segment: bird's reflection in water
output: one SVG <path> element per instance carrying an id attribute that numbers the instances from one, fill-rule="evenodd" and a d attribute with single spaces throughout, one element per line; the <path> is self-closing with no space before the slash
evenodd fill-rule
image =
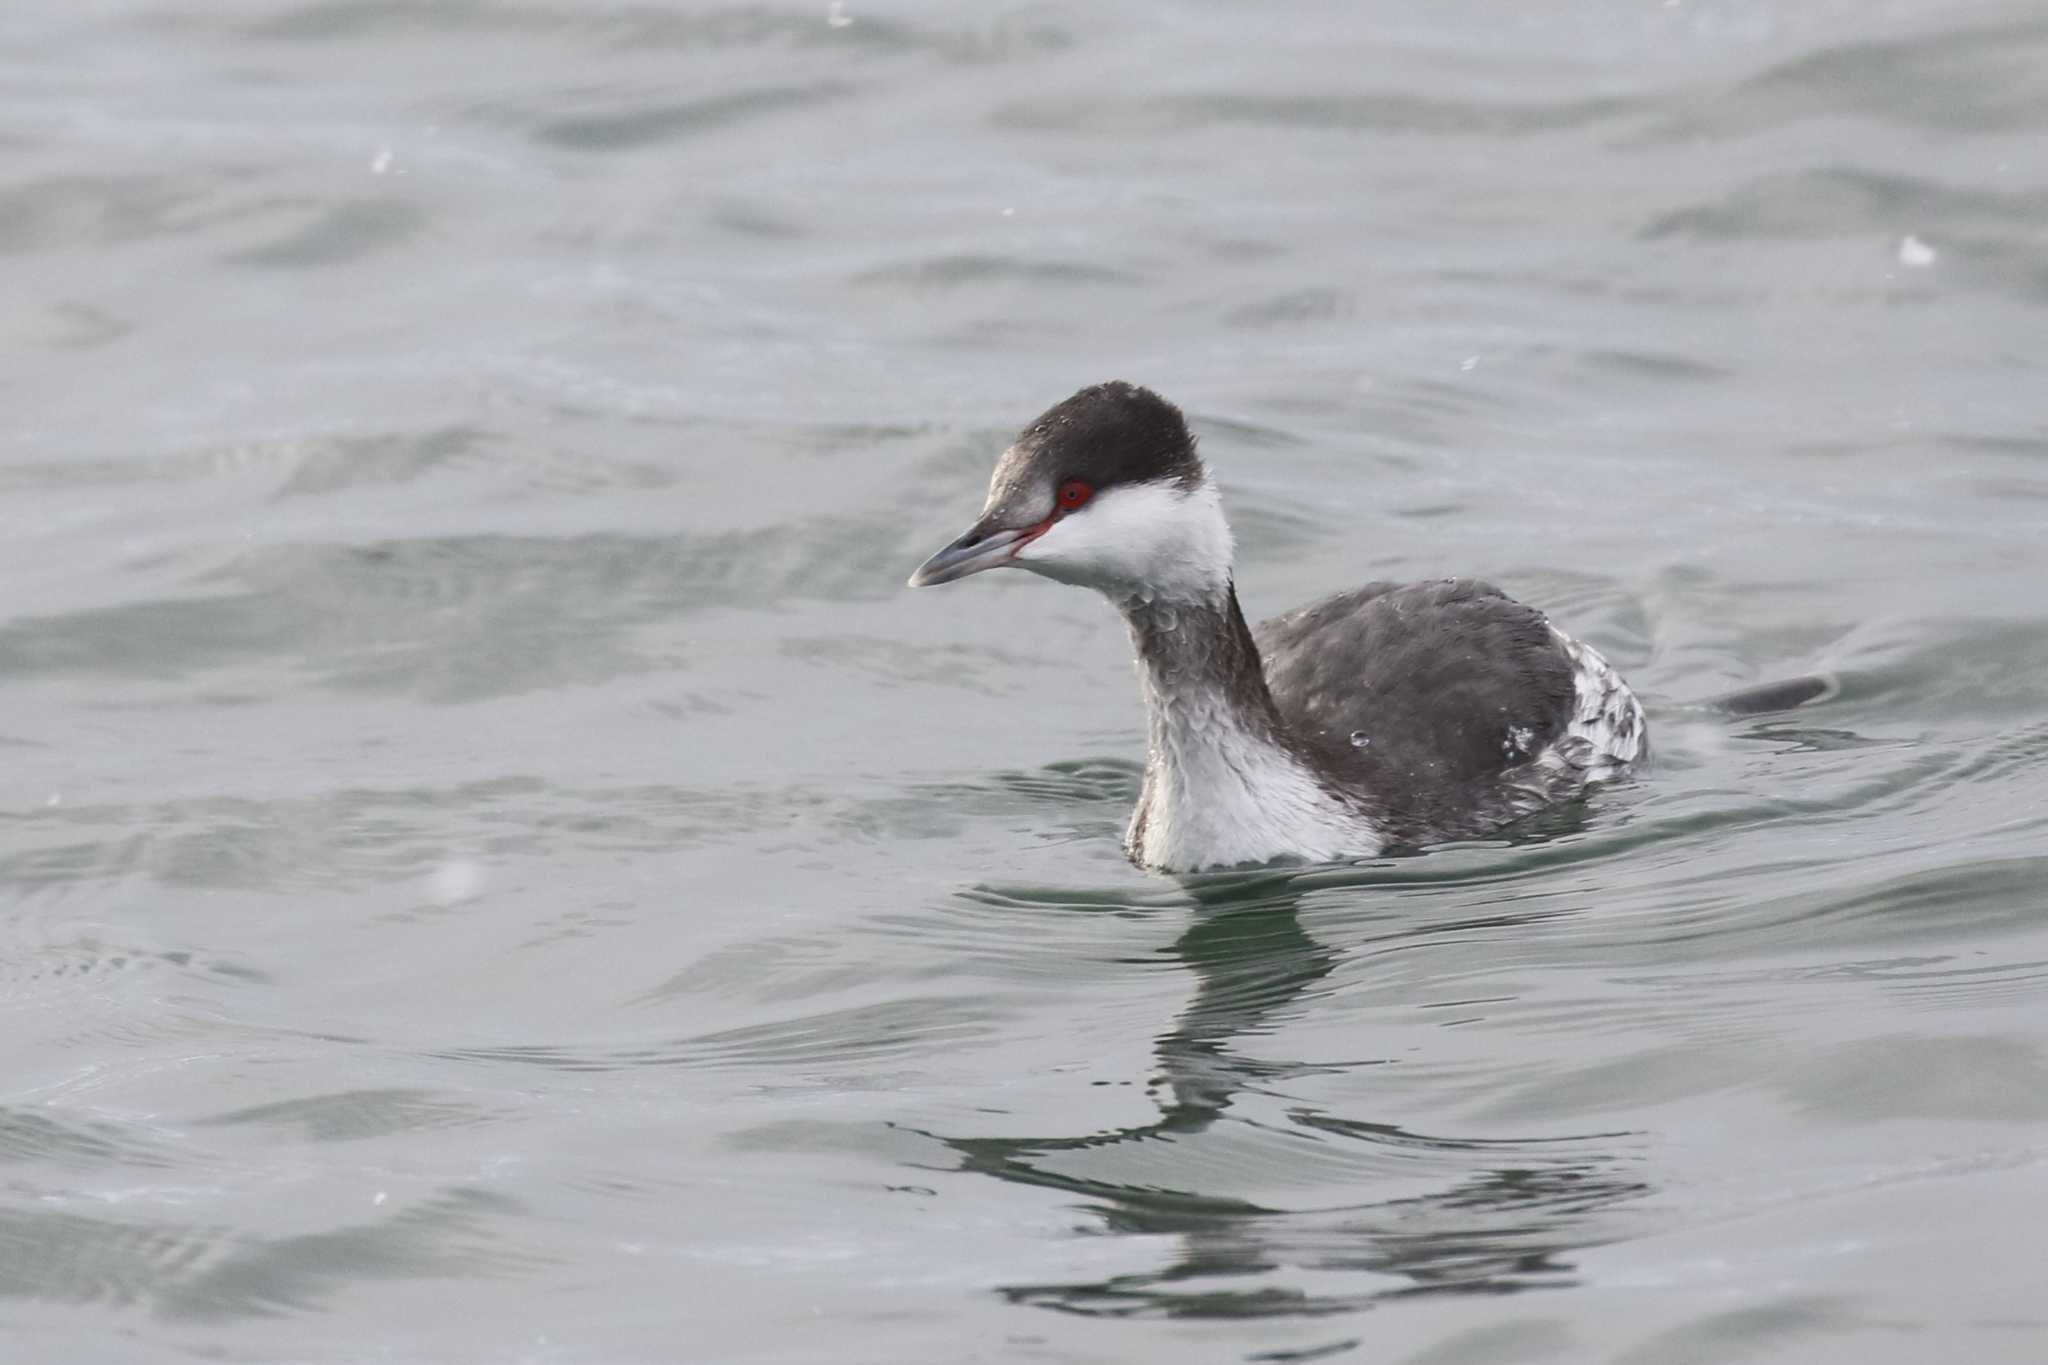
<path id="1" fill-rule="evenodd" d="M 1331 1067 L 1256 1058 L 1243 1049 L 1314 999 L 1310 990 L 1331 972 L 1340 955 L 1302 929 L 1296 879 L 1271 873 L 1189 884 L 1201 905 L 1194 923 L 1167 952 L 1197 978 L 1196 997 L 1155 1045 L 1157 1120 L 1082 1136 L 937 1138 L 960 1157 L 962 1169 L 1071 1194 L 1100 1221 L 1104 1234 L 1178 1238 L 1170 1263 L 1157 1269 L 1095 1281 L 1006 1286 L 1012 1301 L 1100 1315 L 1246 1316 L 1343 1312 L 1392 1296 L 1450 1292 L 1500 1293 L 1571 1282 L 1570 1253 L 1618 1236 L 1614 1210 L 1646 1193 L 1624 1134 L 1518 1140 L 1441 1138 L 1286 1104 L 1284 1125 L 1229 1112 L 1245 1096 L 1285 1101 L 1288 1080 Z M 1259 1180 L 1331 1190 L 1334 1200 L 1288 1208 L 1203 1189 L 1217 1177 Z M 1500 927 L 1518 917 L 1495 915 L 1463 927 Z M 1400 1194 L 1374 1201 L 1374 1185 L 1400 1185 Z M 1294 1282 L 1315 1271 L 1313 1290 Z"/>

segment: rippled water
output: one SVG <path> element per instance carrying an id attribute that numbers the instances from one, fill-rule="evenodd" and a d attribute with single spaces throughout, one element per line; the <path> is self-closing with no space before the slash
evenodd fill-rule
<path id="1" fill-rule="evenodd" d="M 0 603 L 1 1353 L 14 1360 L 859 1361 L 2036 1361 L 2048 1357 L 2039 1230 L 2048 1213 L 2048 184 L 2048 21 L 2034 4 L 1519 3 L 714 6 L 569 0 L 18 0 L 0 16 Z M 1007 433 L 1077 384 L 1148 381 L 1190 408 L 1239 527 L 1246 607 L 1261 616 L 1366 577 L 1486 574 L 1601 645 L 1652 702 L 1660 762 L 1639 782 L 1515 837 L 1351 867 L 1174 881 L 1131 870 L 1116 850 L 1142 740 L 1121 626 L 1096 599 L 1019 576 L 908 594 L 904 573 L 961 526 Z M 1725 690 L 1820 670 L 1841 692 L 1798 712 L 1730 722 L 1692 705 Z"/>

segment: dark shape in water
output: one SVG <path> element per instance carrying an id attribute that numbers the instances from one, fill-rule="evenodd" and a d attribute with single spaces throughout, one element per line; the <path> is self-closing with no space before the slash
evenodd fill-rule
<path id="1" fill-rule="evenodd" d="M 1317 1136 L 1318 1144 L 1275 1154 L 1275 1163 L 1328 1160 L 1353 1168 L 1354 1179 L 1386 1166 L 1409 1178 L 1441 1172 L 1446 1186 L 1434 1193 L 1331 1207 L 1288 1208 L 1157 1178 L 1162 1171 L 1218 1169 L 1202 1150 L 1242 1094 L 1270 1094 L 1290 1078 L 1340 1066 L 1255 1059 L 1236 1050 L 1238 1041 L 1268 1035 L 1341 960 L 1338 953 L 1302 930 L 1295 878 L 1282 874 L 1191 885 L 1198 897 L 1218 897 L 1168 951 L 1199 980 L 1195 998 L 1155 1045 L 1160 1116 L 1151 1123 L 1075 1136 L 934 1138 L 960 1157 L 960 1169 L 1076 1196 L 1109 1233 L 1180 1238 L 1178 1251 L 1160 1268 L 1103 1279 L 1004 1286 L 1001 1293 L 1016 1302 L 1090 1315 L 1203 1317 L 1316 1316 L 1353 1310 L 1381 1298 L 1425 1293 L 1504 1292 L 1570 1284 L 1568 1253 L 1619 1237 L 1610 1212 L 1651 1192 L 1626 1166 L 1625 1133 L 1527 1139 L 1461 1139 L 1413 1133 L 1396 1126 L 1294 1108 L 1286 1130 L 1261 1123 L 1251 1134 L 1261 1145 Z M 1403 1285 L 1367 1281 L 1354 1293 L 1308 1294 L 1288 1289 L 1211 1285 L 1284 1267 L 1402 1277 Z M 1545 916 L 1504 914 L 1460 927 L 1497 929 Z M 1234 1166 L 1243 1165 L 1241 1129 L 1224 1140 Z"/>

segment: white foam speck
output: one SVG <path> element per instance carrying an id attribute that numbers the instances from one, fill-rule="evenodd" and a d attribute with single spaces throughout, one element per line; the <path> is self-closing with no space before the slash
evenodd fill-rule
<path id="1" fill-rule="evenodd" d="M 457 857 L 443 862 L 428 877 L 427 895 L 436 904 L 446 906 L 473 899 L 483 891 L 485 880 L 485 870 L 481 864 L 472 859 Z"/>
<path id="2" fill-rule="evenodd" d="M 837 28 L 842 28 L 850 25 L 853 21 L 852 17 L 846 13 L 845 0 L 831 0 L 827 14 L 827 22 L 830 27 Z"/>
<path id="3" fill-rule="evenodd" d="M 1909 234 L 1901 239 L 1897 248 L 1897 258 L 1900 264 L 1912 268 L 1924 268 L 1932 265 L 1938 259 L 1938 253 L 1934 247 L 1913 235 Z"/>
<path id="4" fill-rule="evenodd" d="M 393 149 L 387 145 L 379 148 L 371 160 L 369 168 L 373 175 L 385 175 L 390 171 L 393 161 Z"/>

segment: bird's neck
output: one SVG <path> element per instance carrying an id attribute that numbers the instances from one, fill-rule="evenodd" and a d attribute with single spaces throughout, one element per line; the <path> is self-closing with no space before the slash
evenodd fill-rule
<path id="1" fill-rule="evenodd" d="M 1220 595 L 1191 602 L 1124 603 L 1123 608 L 1138 658 L 1149 723 L 1147 764 L 1140 799 L 1127 839 L 1128 851 L 1141 864 L 1176 871 L 1264 861 L 1285 855 L 1324 858 L 1376 846 L 1371 830 L 1322 784 L 1295 748 L 1268 690 L 1258 650 L 1228 583 Z"/>
<path id="2" fill-rule="evenodd" d="M 1220 594 L 1184 601 L 1132 601 L 1121 604 L 1137 658 L 1149 716 L 1152 757 L 1172 759 L 1188 748 L 1229 730 L 1257 742 L 1281 746 L 1284 729 L 1264 678 L 1262 662 L 1231 583 L 1226 579 Z"/>

